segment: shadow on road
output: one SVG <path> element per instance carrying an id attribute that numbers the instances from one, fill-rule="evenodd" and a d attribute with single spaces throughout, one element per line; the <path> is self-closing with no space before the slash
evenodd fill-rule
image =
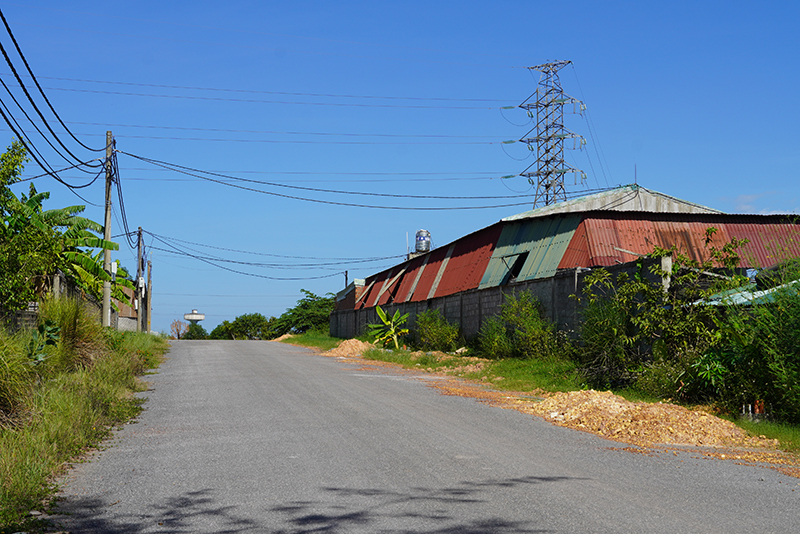
<path id="1" fill-rule="evenodd" d="M 476 511 L 481 508 L 491 512 L 493 507 L 490 492 L 497 498 L 497 491 L 512 489 L 518 490 L 525 486 L 579 479 L 568 477 L 527 477 L 491 480 L 475 482 L 464 482 L 455 487 L 439 488 L 412 488 L 406 491 L 329 487 L 321 488 L 330 498 L 323 502 L 293 502 L 272 508 L 270 512 L 284 515 L 287 526 L 274 531 L 274 534 L 310 534 L 323 533 L 330 534 L 373 530 L 386 533 L 469 534 L 502 534 L 548 532 L 547 530 L 535 529 L 535 520 L 513 521 L 503 518 L 501 512 L 495 510 L 491 517 Z M 466 519 L 465 516 L 484 516 L 476 519 Z"/>
<path id="2" fill-rule="evenodd" d="M 217 503 L 213 490 L 207 489 L 185 493 L 152 505 L 136 514 L 115 513 L 114 507 L 115 503 L 106 503 L 101 499 L 93 498 L 81 499 L 71 498 L 58 506 L 58 513 L 68 517 L 63 521 L 55 520 L 56 526 L 66 526 L 72 533 L 123 534 L 137 534 L 145 532 L 196 532 L 200 530 L 208 532 L 218 532 L 222 534 L 252 531 L 263 531 L 257 521 L 240 517 L 235 514 L 235 506 L 222 506 Z"/>
<path id="3" fill-rule="evenodd" d="M 317 490 L 323 494 L 318 500 L 293 501 L 261 510 L 256 518 L 243 517 L 245 511 L 234 505 L 222 505 L 214 490 L 208 489 L 189 492 L 170 498 L 164 502 L 152 504 L 136 513 L 122 512 L 114 509 L 115 503 L 108 503 L 99 498 L 70 499 L 59 504 L 58 511 L 65 517 L 54 524 L 73 533 L 90 532 L 100 534 L 139 534 L 147 532 L 212 532 L 219 533 L 260 532 L 276 534 L 333 534 L 357 531 L 393 534 L 409 533 L 446 534 L 501 534 L 549 532 L 536 528 L 535 518 L 514 521 L 504 518 L 499 504 L 513 502 L 527 486 L 578 480 L 570 477 L 528 477 L 463 482 L 453 487 L 437 488 L 417 487 L 402 491 L 364 488 L 324 487 Z M 274 501 L 274 495 L 253 495 L 254 501 Z M 258 508 L 250 507 L 250 515 Z"/>

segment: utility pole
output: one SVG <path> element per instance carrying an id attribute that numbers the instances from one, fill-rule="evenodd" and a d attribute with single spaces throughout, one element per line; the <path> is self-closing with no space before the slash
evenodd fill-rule
<path id="1" fill-rule="evenodd" d="M 104 233 L 104 241 L 111 241 L 111 191 L 113 176 L 113 171 L 111 161 L 113 150 L 112 146 L 113 140 L 112 131 L 106 131 L 106 159 L 105 159 L 106 171 L 105 204 Z M 102 315 L 101 322 L 102 326 L 107 327 L 111 327 L 111 284 L 110 280 L 104 280 L 103 285 Z M 104 252 L 103 268 L 106 273 L 110 275 L 111 265 L 111 255 L 110 250 L 106 248 Z"/>
<path id="2" fill-rule="evenodd" d="M 152 272 L 152 262 L 148 259 L 147 266 L 147 295 L 146 293 L 147 310 L 146 323 L 147 327 L 146 331 L 149 333 L 151 329 L 152 293 L 152 280 L 151 276 Z"/>
<path id="3" fill-rule="evenodd" d="M 137 300 L 138 304 L 137 309 L 137 332 L 142 332 L 144 311 L 143 300 L 143 273 L 142 250 L 142 228 L 138 226 L 137 253 L 137 265 L 136 288 Z"/>
<path id="4" fill-rule="evenodd" d="M 585 178 L 585 173 L 566 164 L 564 160 L 564 140 L 573 139 L 574 148 L 581 147 L 586 143 L 584 138 L 567 130 L 563 125 L 564 104 L 572 104 L 579 107 L 581 113 L 585 108 L 582 102 L 564 93 L 557 72 L 572 61 L 557 61 L 527 68 L 542 72 L 536 91 L 518 107 L 526 110 L 530 118 L 535 118 L 536 124 L 520 141 L 527 144 L 529 149 L 533 151 L 535 146 L 537 160 L 519 175 L 528 178 L 529 182 L 537 186 L 533 208 L 567 200 L 563 176 L 567 173 L 580 173 L 582 182 Z"/>

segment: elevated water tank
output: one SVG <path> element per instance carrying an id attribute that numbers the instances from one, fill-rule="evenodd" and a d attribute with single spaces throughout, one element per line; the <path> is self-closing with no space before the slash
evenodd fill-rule
<path id="1" fill-rule="evenodd" d="M 431 234 L 427 230 L 421 229 L 416 232 L 415 245 L 415 251 L 418 253 L 425 253 L 430 251 L 431 243 Z"/>
<path id="2" fill-rule="evenodd" d="M 184 319 L 192 323 L 192 324 L 196 324 L 200 321 L 205 320 L 205 315 L 199 312 L 194 308 L 191 313 L 184 314 Z"/>

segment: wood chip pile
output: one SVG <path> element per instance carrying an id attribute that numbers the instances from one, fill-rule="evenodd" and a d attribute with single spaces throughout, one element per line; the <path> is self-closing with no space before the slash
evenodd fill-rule
<path id="1" fill-rule="evenodd" d="M 731 422 L 701 411 L 693 411 L 677 405 L 662 403 L 633 403 L 608 391 L 604 392 L 590 390 L 553 394 L 542 402 L 529 404 L 524 411 L 538 415 L 555 424 L 591 432 L 612 439 L 643 446 L 656 444 L 713 446 L 777 447 L 777 441 L 759 437 L 748 437 L 746 432 Z"/>

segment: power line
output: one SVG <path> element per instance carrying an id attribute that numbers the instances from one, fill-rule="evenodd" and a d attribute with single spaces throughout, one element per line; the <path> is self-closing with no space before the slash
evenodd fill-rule
<path id="1" fill-rule="evenodd" d="M 330 132 L 279 131 L 271 130 L 255 130 L 189 127 L 179 126 L 144 125 L 128 124 L 110 124 L 90 122 L 70 121 L 69 124 L 75 124 L 95 126 L 130 128 L 174 130 L 183 131 L 201 131 L 225 133 L 241 133 L 287 135 L 330 136 L 353 137 L 378 137 L 395 138 L 470 139 L 485 138 L 489 136 L 429 134 L 398 134 L 376 133 Z"/>
<path id="2" fill-rule="evenodd" d="M 102 151 L 106 148 L 97 149 L 92 149 L 79 140 L 69 129 L 60 117 L 50 102 L 39 83 L 21 49 L 1 9 L 0 10 L 0 16 L 7 31 L 31 78 L 50 109 L 59 122 L 65 129 L 73 139 L 86 149 L 92 151 Z M 9 63 L 10 68 L 14 71 L 14 67 Z M 21 85 L 23 83 L 18 79 Z"/>
<path id="3" fill-rule="evenodd" d="M 149 235 L 172 241 L 224 251 L 261 256 L 291 259 L 322 260 L 326 261 L 339 260 L 345 261 L 380 260 L 393 259 L 405 256 L 403 255 L 388 256 L 382 257 L 360 258 L 336 257 L 317 257 L 297 256 L 281 255 L 232 249 L 194 242 L 156 234 L 146 231 Z"/>
<path id="4" fill-rule="evenodd" d="M 242 275 L 266 279 L 278 281 L 292 281 L 311 280 L 328 278 L 341 275 L 343 271 L 330 274 L 310 277 L 274 277 L 241 271 L 217 264 L 214 260 L 193 254 L 177 247 L 164 240 L 157 238 L 156 239 L 175 250 L 179 254 L 196 259 L 213 266 L 227 271 Z"/>
<path id="5" fill-rule="evenodd" d="M 129 82 L 71 78 L 39 76 L 40 79 L 77 82 L 154 88 L 220 92 L 247 94 L 258 94 L 292 96 L 303 96 L 319 98 L 331 98 L 370 99 L 397 100 L 454 102 L 493 102 L 497 103 L 513 101 L 514 99 L 459 98 L 447 97 L 427 97 L 405 96 L 373 95 L 365 95 L 334 93 L 320 93 L 277 91 L 239 89 L 173 85 L 149 83 Z"/>
<path id="6" fill-rule="evenodd" d="M 194 258 L 246 266 L 277 269 L 326 269 L 333 266 L 339 266 L 354 265 L 360 263 L 368 263 L 376 261 L 381 261 L 392 258 L 399 258 L 405 256 L 397 256 L 385 258 L 332 262 L 321 263 L 289 264 L 251 262 L 228 259 L 219 257 L 199 255 L 199 251 L 192 251 L 197 254 Z M 179 252 L 150 245 L 150 249 L 175 254 L 189 254 L 185 251 Z"/>
<path id="7" fill-rule="evenodd" d="M 265 100 L 238 98 L 227 98 L 206 96 L 184 95 L 174 95 L 147 93 L 140 93 L 117 91 L 107 91 L 71 88 L 47 87 L 48 90 L 122 96 L 129 96 L 162 98 L 196 100 L 226 102 L 294 105 L 375 108 L 429 109 L 476 110 L 497 110 L 499 107 L 471 106 L 419 105 L 377 104 L 333 102 L 308 102 L 284 100 Z"/>
<path id="8" fill-rule="evenodd" d="M 44 124 L 47 129 L 56 141 L 64 150 L 68 154 L 76 161 L 81 161 L 81 158 L 74 155 L 53 130 L 27 89 L 18 73 L 5 48 L 0 41 L 0 52 L 3 56 L 28 100 Z M 27 62 L 24 58 L 12 35 L 11 36 L 20 55 L 27 67 Z M 2 10 L 0 10 L 0 14 L 5 24 L 5 19 L 2 15 Z M 10 28 L 6 25 L 10 34 Z M 36 81 L 37 87 L 41 88 Z"/>
<path id="9" fill-rule="evenodd" d="M 173 169 L 174 171 L 225 185 L 247 189 L 232 183 L 212 179 L 201 175 L 204 174 L 221 178 L 276 187 L 280 187 L 313 192 L 354 195 L 396 198 L 451 200 L 490 200 L 512 198 L 518 198 L 522 196 L 533 196 L 533 195 L 489 196 L 442 196 L 420 195 L 394 194 L 336 190 L 289 185 L 237 177 L 210 172 L 135 155 L 120 150 L 121 153 L 148 163 L 165 168 Z M 332 202 L 295 197 L 259 190 L 252 190 L 259 192 L 296 199 L 327 203 Z M 476 209 L 464 207 L 460 208 L 441 208 L 444 209 Z M 425 208 L 397 208 L 401 209 L 427 209 Z M 382 208 L 391 209 L 391 208 L 381 206 Z M 360 206 L 364 208 L 373 206 Z M 523 205 L 521 203 L 512 205 Z"/>

